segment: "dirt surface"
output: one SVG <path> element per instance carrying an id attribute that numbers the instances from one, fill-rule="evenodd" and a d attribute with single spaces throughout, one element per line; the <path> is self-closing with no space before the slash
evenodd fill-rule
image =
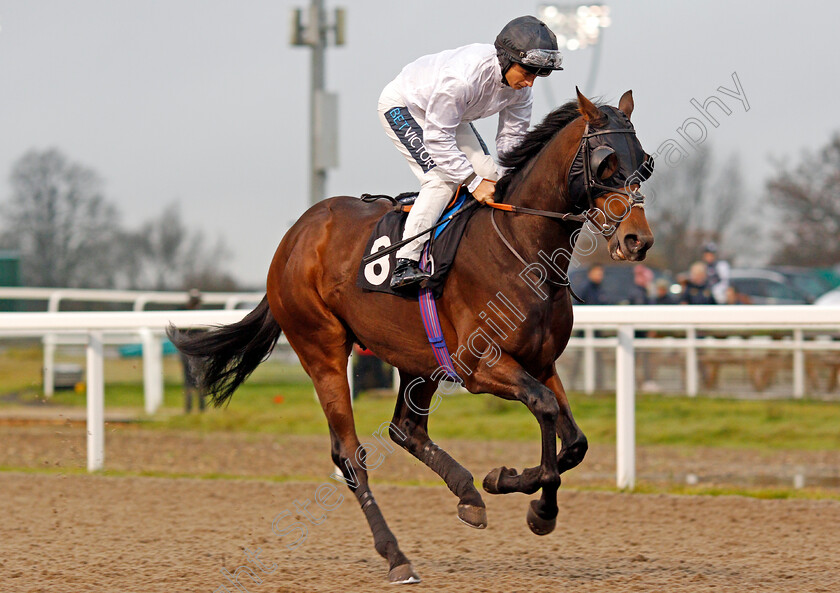
<path id="1" fill-rule="evenodd" d="M 837 567 L 840 563 L 840 502 L 658 495 L 639 495 L 560 491 L 561 522 L 556 532 L 541 539 L 528 531 L 524 520 L 527 496 L 486 497 L 490 526 L 481 532 L 460 524 L 455 517 L 455 499 L 445 488 L 380 486 L 375 495 L 399 541 L 424 581 L 409 591 L 460 592 L 602 591 L 828 592 L 840 590 Z M 17 474 L 0 473 L 0 572 L 6 592 L 107 591 L 154 592 L 235 590 L 222 573 L 249 564 L 261 582 L 256 583 L 240 571 L 247 592 L 341 592 L 394 591 L 385 583 L 386 563 L 374 552 L 369 531 L 356 502 L 348 496 L 330 513 L 319 512 L 320 525 L 309 525 L 306 539 L 294 550 L 284 548 L 294 537 L 279 537 L 271 531 L 271 520 L 298 501 L 313 500 L 318 483 L 273 483 L 258 481 Z M 244 548 L 259 551 L 265 572 L 245 557 Z"/>
<path id="2" fill-rule="evenodd" d="M 256 583 L 240 570 L 246 592 L 358 592 L 395 590 L 385 584 L 386 564 L 376 553 L 363 514 L 342 485 L 328 501 L 341 504 L 328 513 L 316 509 L 315 492 L 332 470 L 327 437 L 276 437 L 271 435 L 176 433 L 109 424 L 106 440 L 106 468 L 119 471 L 213 476 L 220 474 L 250 479 L 196 479 L 177 477 L 111 477 L 57 472 L 85 467 L 85 429 L 68 425 L 0 425 L 0 466 L 51 470 L 46 475 L 0 471 L 0 574 L 6 591 L 146 591 L 238 591 L 222 574 L 249 565 L 262 582 Z M 559 529 L 542 539 L 530 533 L 525 523 L 528 496 L 485 496 L 490 524 L 484 531 L 471 530 L 456 519 L 456 500 L 446 488 L 408 485 L 440 483 L 430 471 L 402 451 L 394 451 L 371 475 L 374 492 L 387 520 L 424 582 L 408 590 L 443 592 L 620 591 L 840 591 L 840 501 L 760 500 L 751 498 L 616 494 L 561 490 Z M 773 452 L 649 447 L 639 449 L 638 468 L 643 481 L 683 480 L 687 471 L 701 476 L 788 476 L 800 471 L 836 476 L 840 465 L 837 452 Z M 443 441 L 442 445 L 479 477 L 499 464 L 523 468 L 537 461 L 535 443 Z M 614 479 L 614 448 L 596 445 L 581 467 L 564 475 L 564 486 L 611 484 Z M 286 548 L 298 532 L 280 537 L 271 531 L 272 520 L 288 509 L 279 527 L 307 519 L 292 505 L 306 502 L 319 525 L 308 524 L 306 539 L 293 551 Z M 245 548 L 259 552 L 266 573 L 245 556 Z M 281 483 L 258 479 L 281 478 Z"/>
<path id="3" fill-rule="evenodd" d="M 141 429 L 135 425 L 107 424 L 105 443 L 105 467 L 110 470 L 198 475 L 222 474 L 231 476 L 318 480 L 332 472 L 328 436 L 278 436 L 265 434 L 177 432 Z M 641 483 L 686 483 L 688 479 L 703 485 L 793 487 L 796 475 L 803 476 L 805 486 L 840 488 L 840 451 L 781 451 L 688 447 L 643 446 L 637 448 L 637 474 Z M 63 424 L 0 424 L 0 468 L 86 468 L 86 439 L 83 425 L 67 422 Z M 438 443 L 480 479 L 495 466 L 504 465 L 520 469 L 538 464 L 539 443 L 494 441 L 482 442 L 443 439 Z M 615 447 L 611 445 L 592 445 L 582 465 L 562 476 L 566 485 L 613 485 L 615 480 Z M 401 449 L 389 454 L 373 476 L 374 483 L 411 481 L 438 485 L 440 480 L 432 472 Z"/>

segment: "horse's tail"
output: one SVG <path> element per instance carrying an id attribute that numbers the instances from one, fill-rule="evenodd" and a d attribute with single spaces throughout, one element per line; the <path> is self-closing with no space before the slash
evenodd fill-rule
<path id="1" fill-rule="evenodd" d="M 270 312 L 268 301 L 265 296 L 258 306 L 240 321 L 226 326 L 219 326 L 208 331 L 192 332 L 183 332 L 170 325 L 167 331 L 170 340 L 189 360 L 190 367 L 196 378 L 199 388 L 210 396 L 214 405 L 219 406 L 229 400 L 237 388 L 241 385 L 260 363 L 267 359 L 283 331 Z"/>

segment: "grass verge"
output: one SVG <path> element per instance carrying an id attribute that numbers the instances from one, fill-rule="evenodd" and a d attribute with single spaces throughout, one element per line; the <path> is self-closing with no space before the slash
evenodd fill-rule
<path id="1" fill-rule="evenodd" d="M 804 400 L 763 401 L 697 397 L 693 398 L 644 394 L 637 397 L 636 408 L 637 444 L 644 445 L 744 448 L 764 450 L 840 450 L 840 403 Z M 144 421 L 142 425 L 156 429 L 251 432 L 290 435 L 327 434 L 326 422 L 309 380 L 298 365 L 270 362 L 261 366 L 224 408 L 188 415 L 181 413 L 183 404 L 178 360 L 168 356 L 165 366 L 166 382 L 163 412 Z M 429 422 L 432 437 L 478 440 L 537 440 L 539 435 L 536 421 L 523 405 L 484 395 L 459 394 L 442 397 Z M 615 400 L 613 392 L 590 395 L 570 393 L 569 398 L 577 421 L 592 442 L 615 443 Z M 139 360 L 110 360 L 106 388 L 106 407 L 135 407 L 142 415 L 143 397 Z M 60 391 L 48 402 L 44 402 L 39 385 L 26 384 L 19 369 L 8 377 L 0 375 L 0 400 L 13 404 L 85 406 L 84 392 Z M 382 423 L 391 420 L 395 397 L 373 397 L 366 395 L 355 402 L 354 412 L 359 435 L 372 434 Z M 3 363 L 9 370 L 34 364 L 32 358 L 19 355 Z"/>

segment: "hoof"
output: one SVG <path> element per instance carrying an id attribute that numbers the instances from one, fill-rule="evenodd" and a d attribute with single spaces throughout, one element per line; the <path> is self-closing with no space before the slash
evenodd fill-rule
<path id="1" fill-rule="evenodd" d="M 404 564 L 394 568 L 389 571 L 388 578 L 389 583 L 394 584 L 406 584 L 419 583 L 421 580 L 410 564 Z"/>
<path id="2" fill-rule="evenodd" d="M 500 482 L 503 476 L 516 476 L 517 474 L 515 469 L 508 468 L 503 466 L 491 470 L 486 476 L 483 481 L 483 489 L 490 494 L 501 494 L 505 493 L 500 487 Z"/>
<path id="3" fill-rule="evenodd" d="M 530 502 L 526 518 L 528 526 L 533 533 L 541 536 L 549 534 L 555 529 L 556 523 L 556 517 L 549 519 L 545 519 L 539 516 L 536 511 L 536 507 L 539 501 L 534 500 Z"/>
<path id="4" fill-rule="evenodd" d="M 488 523 L 486 509 L 478 506 L 465 504 L 458 504 L 458 518 L 464 523 L 473 528 L 482 529 L 486 528 Z"/>

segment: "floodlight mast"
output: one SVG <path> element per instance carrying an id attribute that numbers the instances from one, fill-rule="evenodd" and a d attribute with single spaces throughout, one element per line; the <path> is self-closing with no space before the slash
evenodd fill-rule
<path id="1" fill-rule="evenodd" d="M 538 17 L 556 34 L 559 48 L 571 51 L 593 47 L 593 53 L 590 65 L 590 72 L 583 92 L 588 95 L 594 92 L 600 60 L 603 29 L 611 25 L 610 8 L 606 4 L 588 5 L 569 5 L 546 4 L 538 6 Z M 546 84 L 545 88 L 550 92 Z"/>
<path id="2" fill-rule="evenodd" d="M 325 52 L 328 42 L 329 33 L 333 33 L 333 42 L 337 47 L 345 44 L 346 9 L 335 8 L 333 24 L 327 24 L 323 0 L 311 0 L 307 12 L 306 23 L 303 17 L 303 9 L 293 9 L 291 24 L 291 45 L 296 46 L 309 46 L 311 51 L 310 98 L 310 169 L 309 202 L 311 206 L 325 198 L 327 170 L 338 166 L 338 142 L 337 138 L 338 116 L 338 95 L 325 90 Z"/>

